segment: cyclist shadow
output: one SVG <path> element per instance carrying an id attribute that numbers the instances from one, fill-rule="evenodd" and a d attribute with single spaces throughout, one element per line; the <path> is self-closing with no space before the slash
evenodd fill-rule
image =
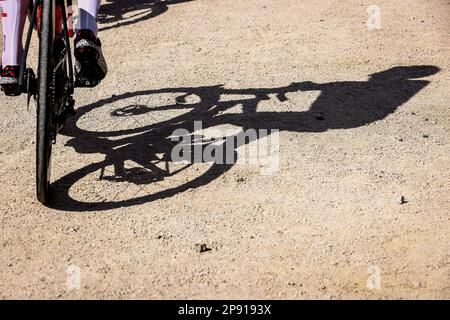
<path id="1" fill-rule="evenodd" d="M 384 119 L 431 82 L 419 79 L 438 73 L 440 69 L 434 66 L 394 67 L 371 75 L 368 81 L 347 81 L 324 83 L 300 82 L 277 88 L 227 89 L 222 86 L 183 88 L 170 88 L 140 91 L 113 97 L 79 108 L 76 115 L 68 124 L 64 134 L 71 137 L 67 144 L 82 154 L 99 153 L 105 155 L 105 160 L 91 164 L 68 174 L 52 184 L 55 191 L 54 200 L 51 206 L 60 210 L 77 211 L 97 211 L 137 205 L 173 196 L 182 192 L 208 184 L 232 168 L 231 162 L 216 161 L 203 173 L 189 181 L 170 186 L 163 190 L 153 193 L 124 200 L 104 199 L 97 202 L 86 202 L 72 198 L 69 194 L 70 188 L 78 181 L 95 172 L 101 171 L 100 179 L 118 182 L 127 182 L 136 185 L 144 185 L 163 180 L 189 168 L 198 161 L 193 159 L 172 173 L 167 169 L 172 160 L 172 150 L 179 142 L 172 139 L 175 130 L 182 131 L 184 137 L 193 136 L 196 129 L 194 121 L 201 121 L 203 130 L 221 125 L 232 125 L 243 128 L 240 133 L 225 137 L 225 140 L 233 139 L 235 148 L 257 141 L 261 136 L 257 135 L 248 139 L 239 139 L 239 135 L 247 129 L 262 130 L 278 129 L 279 131 L 308 132 L 322 132 L 332 129 L 347 129 L 359 127 Z M 89 112 L 106 105 L 130 98 L 166 93 L 177 94 L 175 103 L 157 107 L 142 105 L 135 105 L 119 108 L 112 112 L 111 117 L 131 117 L 150 113 L 155 111 L 188 110 L 182 114 L 163 121 L 128 129 L 111 131 L 88 131 L 80 129 L 77 125 L 77 121 Z M 319 95 L 307 111 L 293 112 L 258 112 L 257 108 L 261 101 L 269 100 L 274 96 L 281 102 L 287 101 L 290 94 L 304 91 L 320 91 Z M 142 167 L 126 169 L 124 163 L 130 159 Z M 242 106 L 242 112 L 238 113 L 225 112 L 236 106 Z M 197 97 L 197 102 L 188 105 L 185 101 L 191 96 Z M 106 165 L 114 168 L 112 174 L 104 174 Z M 192 140 L 192 144 L 205 142 L 201 138 Z M 227 95 L 237 97 L 236 99 L 221 99 Z M 234 149 L 233 160 L 237 159 L 236 149 Z M 207 147 L 209 143 L 203 143 L 202 150 Z"/>
<path id="2" fill-rule="evenodd" d="M 98 19 L 101 24 L 107 24 L 109 25 L 103 26 L 98 30 L 102 31 L 130 25 L 156 17 L 164 13 L 168 10 L 170 5 L 193 1 L 194 0 L 109 0 L 101 5 Z"/>

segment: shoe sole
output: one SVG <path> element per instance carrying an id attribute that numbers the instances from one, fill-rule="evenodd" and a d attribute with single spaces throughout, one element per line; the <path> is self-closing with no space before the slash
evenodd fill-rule
<path id="1" fill-rule="evenodd" d="M 21 94 L 19 89 L 19 85 L 16 83 L 14 84 L 2 84 L 1 87 L 1 91 L 3 91 L 4 92 L 6 96 L 18 96 Z"/>
<path id="2" fill-rule="evenodd" d="M 80 87 L 93 87 L 99 84 L 100 82 L 106 75 L 98 63 L 100 56 L 97 50 L 91 47 L 86 46 L 86 47 L 77 48 L 75 51 L 75 57 L 77 61 L 76 80 L 76 85 Z"/>

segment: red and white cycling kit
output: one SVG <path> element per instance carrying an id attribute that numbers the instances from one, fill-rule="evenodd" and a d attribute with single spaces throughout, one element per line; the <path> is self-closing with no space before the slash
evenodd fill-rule
<path id="1" fill-rule="evenodd" d="M 15 66 L 20 64 L 23 48 L 22 41 L 23 33 L 28 7 L 28 0 L 0 0 L 0 6 L 2 19 L 3 37 L 3 41 L 2 66 Z M 97 17 L 101 0 L 78 0 L 79 18 L 77 28 L 78 30 L 85 29 L 91 30 L 96 37 L 98 32 Z"/>

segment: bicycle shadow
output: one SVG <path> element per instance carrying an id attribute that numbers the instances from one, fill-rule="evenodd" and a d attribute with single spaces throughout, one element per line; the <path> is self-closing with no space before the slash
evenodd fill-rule
<path id="1" fill-rule="evenodd" d="M 434 66 L 410 66 L 408 67 L 396 67 L 370 75 L 369 81 L 348 81 L 325 83 L 300 82 L 277 88 L 226 89 L 222 85 L 205 87 L 172 88 L 138 91 L 102 100 L 79 108 L 75 117 L 69 121 L 64 134 L 71 137 L 67 145 L 72 147 L 80 154 L 100 153 L 105 155 L 105 160 L 78 169 L 61 178 L 53 184 L 54 200 L 51 207 L 61 210 L 74 211 L 99 211 L 132 206 L 170 197 L 193 188 L 201 187 L 213 181 L 232 168 L 233 164 L 222 164 L 226 161 L 214 162 L 208 170 L 193 179 L 151 194 L 118 201 L 112 199 L 95 202 L 85 202 L 71 198 L 69 190 L 79 181 L 88 175 L 98 171 L 102 172 L 99 178 L 117 182 L 126 182 L 138 185 L 144 185 L 163 180 L 184 170 L 195 164 L 194 160 L 175 172 L 169 172 L 154 164 L 158 162 L 171 163 L 171 151 L 179 143 L 171 139 L 175 130 L 184 129 L 187 135 L 192 135 L 195 130 L 194 121 L 202 121 L 203 129 L 212 128 L 225 124 L 241 127 L 243 131 L 250 129 L 276 129 L 280 131 L 307 132 L 316 133 L 334 129 L 351 129 L 382 120 L 428 85 L 431 81 L 419 79 L 438 73 L 440 69 Z M 183 114 L 175 116 L 167 120 L 128 129 L 109 131 L 89 131 L 80 129 L 76 124 L 83 116 L 94 110 L 115 102 L 135 97 L 169 93 L 177 95 L 175 103 L 156 107 L 145 105 L 131 105 L 115 109 L 112 113 L 111 117 L 123 117 L 146 114 L 157 111 L 188 110 Z M 295 112 L 258 112 L 257 108 L 260 102 L 275 96 L 281 102 L 289 100 L 288 94 L 302 91 L 319 91 L 320 94 L 307 111 Z M 130 159 L 146 170 L 145 174 L 124 168 L 124 162 Z M 238 139 L 237 134 L 224 138 L 242 142 L 234 148 L 251 143 L 251 140 Z M 104 167 L 112 165 L 115 173 L 105 178 Z M 238 105 L 242 107 L 242 113 L 227 113 L 226 111 Z M 185 101 L 190 96 L 198 97 L 198 101 L 186 106 Z M 228 95 L 240 98 L 230 100 L 220 98 Z M 252 140 L 258 140 L 261 136 L 257 136 Z"/>
<path id="2" fill-rule="evenodd" d="M 106 3 L 102 3 L 99 13 L 98 19 L 101 25 L 110 24 L 110 25 L 100 27 L 98 31 L 104 31 L 116 28 L 130 25 L 144 21 L 148 19 L 154 18 L 166 12 L 169 8 L 169 6 L 185 2 L 189 2 L 194 0 L 107 0 Z"/>

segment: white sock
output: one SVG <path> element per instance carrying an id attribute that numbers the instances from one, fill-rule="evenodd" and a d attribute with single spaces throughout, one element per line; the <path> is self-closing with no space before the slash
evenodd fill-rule
<path id="1" fill-rule="evenodd" d="M 20 64 L 23 52 L 23 48 L 22 39 L 24 27 L 28 6 L 28 0 L 0 0 L 0 6 L 2 19 L 3 41 L 2 63 L 3 67 L 11 65 L 18 65 Z"/>
<path id="2" fill-rule="evenodd" d="M 97 38 L 98 30 L 97 18 L 100 5 L 100 0 L 78 0 L 78 5 L 79 13 L 78 20 L 77 31 L 81 29 L 88 29 L 92 31 Z"/>

